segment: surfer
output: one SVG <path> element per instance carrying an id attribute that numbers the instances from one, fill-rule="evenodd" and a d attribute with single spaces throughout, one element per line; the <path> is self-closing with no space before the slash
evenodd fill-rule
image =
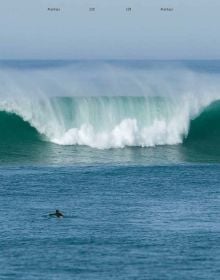
<path id="1" fill-rule="evenodd" d="M 56 218 L 64 217 L 64 215 L 58 210 L 56 210 L 55 213 L 53 213 L 49 214 L 50 218 L 52 216 L 58 217 Z"/>

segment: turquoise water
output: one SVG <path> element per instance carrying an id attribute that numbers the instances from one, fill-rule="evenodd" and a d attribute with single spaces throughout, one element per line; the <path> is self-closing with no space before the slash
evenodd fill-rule
<path id="1" fill-rule="evenodd" d="M 220 172 L 220 122 L 220 63 L 216 61 L 160 62 L 138 61 L 134 62 L 26 61 L 0 61 L 0 201 L 1 209 L 0 224 L 0 279 L 95 279 L 156 279 L 218 279 L 220 275 L 219 264 L 220 260 L 219 233 L 220 193 L 219 188 Z M 59 208 L 66 216 L 62 219 L 50 218 L 48 214 Z"/>

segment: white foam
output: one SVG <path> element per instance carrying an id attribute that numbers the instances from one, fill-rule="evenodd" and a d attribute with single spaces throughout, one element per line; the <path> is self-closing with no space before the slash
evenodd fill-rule
<path id="1" fill-rule="evenodd" d="M 113 69 L 105 65 L 93 71 L 92 78 L 88 78 L 88 72 L 81 71 L 77 77 L 75 68 L 50 69 L 33 71 L 27 70 L 0 70 L 0 110 L 15 113 L 27 121 L 50 141 L 62 145 L 87 145 L 91 147 L 103 149 L 108 148 L 122 148 L 126 146 L 133 146 L 150 147 L 158 145 L 171 145 L 181 143 L 188 132 L 190 120 L 196 117 L 207 106 L 212 102 L 220 98 L 220 80 L 218 75 L 201 74 L 181 69 L 173 70 L 153 70 Z M 101 71 L 106 70 L 105 75 Z M 86 87 L 85 82 L 89 83 Z M 60 74 L 58 82 L 58 74 Z"/>

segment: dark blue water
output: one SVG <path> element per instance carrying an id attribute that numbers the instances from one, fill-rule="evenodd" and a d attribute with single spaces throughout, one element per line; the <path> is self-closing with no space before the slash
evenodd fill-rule
<path id="1" fill-rule="evenodd" d="M 103 165 L 52 167 L 1 167 L 0 171 L 1 189 L 0 203 L 1 207 L 0 226 L 0 279 L 94 279 L 98 280 L 109 279 L 220 279 L 220 222 L 219 218 L 220 210 L 220 165 L 206 165 L 131 166 Z M 52 212 L 57 208 L 62 210 L 65 215 L 64 219 L 49 218 L 48 213 Z"/>

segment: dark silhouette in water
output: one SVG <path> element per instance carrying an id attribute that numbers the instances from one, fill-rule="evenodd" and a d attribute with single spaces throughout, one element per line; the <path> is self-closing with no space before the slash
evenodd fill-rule
<path id="1" fill-rule="evenodd" d="M 50 217 L 54 216 L 58 218 L 63 217 L 65 216 L 58 210 L 56 210 L 55 213 L 53 213 L 49 214 Z"/>

